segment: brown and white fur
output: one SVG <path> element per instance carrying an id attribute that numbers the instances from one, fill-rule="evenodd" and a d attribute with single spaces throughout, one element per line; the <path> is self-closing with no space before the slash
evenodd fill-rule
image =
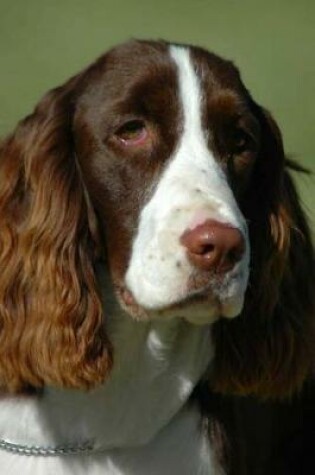
<path id="1" fill-rule="evenodd" d="M 205 475 L 221 473 L 215 459 L 204 418 L 191 395 L 201 381 L 214 390 L 229 394 L 252 394 L 264 398 L 284 397 L 300 389 L 310 370 L 312 357 L 314 259 L 309 230 L 287 167 L 299 168 L 285 159 L 280 132 L 270 114 L 253 101 L 233 64 L 199 48 L 162 42 L 132 41 L 113 49 L 64 85 L 48 93 L 34 110 L 0 146 L 0 381 L 3 389 L 0 404 L 0 439 L 6 447 L 0 450 L 0 473 L 14 475 L 82 474 L 97 475 Z M 62 455 L 28 455 L 9 452 L 7 443 L 28 448 L 83 447 L 82 453 Z"/>

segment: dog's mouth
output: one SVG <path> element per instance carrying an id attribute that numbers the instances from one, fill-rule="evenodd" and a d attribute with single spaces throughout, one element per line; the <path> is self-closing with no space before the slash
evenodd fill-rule
<path id="1" fill-rule="evenodd" d="M 213 292 L 208 284 L 197 290 L 192 285 L 187 291 L 186 295 L 182 296 L 177 300 L 169 304 L 153 309 L 145 308 L 138 303 L 130 290 L 125 285 L 116 287 L 116 293 L 119 301 L 124 310 L 134 318 L 138 320 L 146 321 L 156 319 L 166 320 L 177 317 L 182 318 L 194 324 L 205 324 L 213 322 L 221 317 L 231 318 L 239 314 L 243 304 L 243 296 L 221 299 Z"/>

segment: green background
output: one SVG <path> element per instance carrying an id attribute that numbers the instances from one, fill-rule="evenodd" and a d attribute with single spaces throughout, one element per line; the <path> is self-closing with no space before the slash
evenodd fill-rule
<path id="1" fill-rule="evenodd" d="M 244 81 L 256 100 L 271 110 L 283 133 L 286 151 L 305 165 L 315 170 L 315 0 L 309 0 L 215 0 L 53 0 L 0 0 L 0 135 L 5 135 L 17 121 L 30 111 L 43 93 L 82 68 L 109 47 L 132 37 L 149 38 L 159 38 L 193 43 L 204 46 L 234 61 L 240 67 Z M 315 191 L 314 178 L 304 177 L 299 179 L 304 201 L 313 222 L 315 217 L 314 208 Z"/>

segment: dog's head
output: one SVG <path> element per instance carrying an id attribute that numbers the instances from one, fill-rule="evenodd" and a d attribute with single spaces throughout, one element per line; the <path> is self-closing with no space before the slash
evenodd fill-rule
<path id="1" fill-rule="evenodd" d="M 133 41 L 113 49 L 64 85 L 48 93 L 34 110 L 1 145 L 0 180 L 0 376 L 2 383 L 12 390 L 49 383 L 73 387 L 90 387 L 104 380 L 112 364 L 111 347 L 106 334 L 106 301 L 104 317 L 95 270 L 96 264 L 102 260 L 106 263 L 117 299 L 130 316 L 139 320 L 181 318 L 197 324 L 212 323 L 217 351 L 212 376 L 214 386 L 223 391 L 282 395 L 301 385 L 309 368 L 311 319 L 314 306 L 311 281 L 314 275 L 313 253 L 308 229 L 291 180 L 286 170 L 281 135 L 273 119 L 251 98 L 233 64 L 201 49 L 158 42 Z"/>

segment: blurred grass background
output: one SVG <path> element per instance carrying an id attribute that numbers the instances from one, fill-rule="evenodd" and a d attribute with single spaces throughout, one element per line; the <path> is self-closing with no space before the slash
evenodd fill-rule
<path id="1" fill-rule="evenodd" d="M 147 38 L 161 38 L 198 44 L 206 47 L 234 61 L 240 67 L 244 81 L 256 100 L 272 111 L 283 133 L 286 152 L 315 172 L 315 0 L 157 0 L 0 0 L 0 136 L 4 135 L 24 116 L 32 109 L 42 94 L 82 68 L 109 47 L 132 37 Z M 298 181 L 301 188 L 303 200 L 314 224 L 315 179 L 311 177 L 300 177 Z"/>

